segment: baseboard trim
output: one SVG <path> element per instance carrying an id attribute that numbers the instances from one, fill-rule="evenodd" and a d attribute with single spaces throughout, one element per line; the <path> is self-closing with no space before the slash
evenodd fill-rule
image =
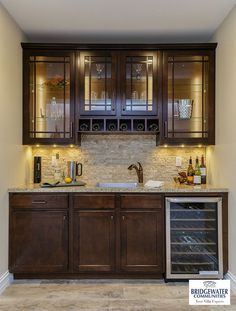
<path id="1" fill-rule="evenodd" d="M 3 275 L 0 276 L 0 294 L 4 291 L 6 287 L 10 285 L 11 281 L 11 276 L 9 272 L 10 271 L 6 271 Z"/>
<path id="2" fill-rule="evenodd" d="M 230 280 L 231 282 L 230 281 L 231 285 L 231 289 L 235 294 L 236 292 L 236 276 L 234 275 L 233 275 L 229 270 L 227 274 L 225 274 L 224 279 Z"/>

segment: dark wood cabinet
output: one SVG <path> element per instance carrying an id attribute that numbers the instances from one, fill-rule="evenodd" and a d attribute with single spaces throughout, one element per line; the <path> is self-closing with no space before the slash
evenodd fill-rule
<path id="1" fill-rule="evenodd" d="M 141 278 L 145 277 L 152 278 L 162 278 L 165 271 L 165 235 L 164 194 L 152 193 L 74 193 L 67 194 L 55 193 L 10 193 L 10 202 L 9 245 L 9 270 L 17 278 L 94 278 L 129 277 Z M 228 268 L 228 254 L 227 193 L 209 193 L 204 197 L 223 197 L 222 213 L 223 217 L 222 228 L 224 267 L 224 274 Z M 180 197 L 203 197 L 202 193 L 182 193 Z M 169 193 L 167 197 L 178 197 L 180 193 Z"/>
<path id="2" fill-rule="evenodd" d="M 80 61 L 80 66 L 77 72 L 77 78 L 80 82 L 80 88 L 78 89 L 79 107 L 79 114 L 82 115 L 102 116 L 107 115 L 116 115 L 117 111 L 117 66 L 118 68 L 117 59 L 117 53 L 110 51 L 88 51 L 84 52 L 81 52 L 79 57 Z"/>
<path id="3" fill-rule="evenodd" d="M 163 261 L 163 218 L 162 209 L 157 211 L 123 211 L 121 214 L 121 270 L 128 272 L 157 272 L 162 273 Z"/>
<path id="4" fill-rule="evenodd" d="M 37 210 L 28 210 L 15 210 L 11 212 L 10 221 L 10 272 L 17 273 L 56 273 L 66 272 L 68 267 L 68 215 L 67 211 Z"/>
<path id="5" fill-rule="evenodd" d="M 74 121 L 75 117 L 74 102 L 74 93 L 75 89 L 74 84 L 75 81 L 74 76 L 75 56 L 73 51 L 63 50 L 59 51 L 51 50 L 39 50 L 32 49 L 28 50 L 24 50 L 23 59 L 24 59 L 23 68 L 24 88 L 23 92 L 24 96 L 23 105 L 23 144 L 70 144 L 75 142 Z"/>
<path id="6" fill-rule="evenodd" d="M 114 272 L 115 266 L 115 217 L 114 212 L 106 211 L 82 211 L 78 210 L 74 212 L 74 240 L 73 244 L 74 250 L 74 270 L 80 272 Z"/>
<path id="7" fill-rule="evenodd" d="M 82 133 L 92 134 L 97 133 L 153 134 L 157 136 L 157 144 L 172 144 L 176 145 L 189 144 L 197 145 L 202 144 L 215 144 L 215 54 L 216 44 L 162 44 L 126 45 L 44 44 L 23 43 L 24 59 L 23 67 L 24 71 L 24 103 L 23 144 L 80 144 Z"/>
<path id="8" fill-rule="evenodd" d="M 67 272 L 68 268 L 68 253 L 69 243 L 68 239 L 69 225 L 68 202 L 68 194 L 43 194 L 17 193 L 15 194 L 10 194 L 9 203 L 10 203 L 9 224 L 9 270 L 13 273 L 60 273 Z"/>
<path id="9" fill-rule="evenodd" d="M 195 49 L 197 50 L 186 50 L 164 51 L 163 64 L 163 130 L 162 143 L 178 144 L 214 144 L 215 142 L 215 52 L 213 49 L 209 50 Z"/>

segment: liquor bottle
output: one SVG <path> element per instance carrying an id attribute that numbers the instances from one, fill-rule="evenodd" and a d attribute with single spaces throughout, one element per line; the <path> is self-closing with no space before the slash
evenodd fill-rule
<path id="1" fill-rule="evenodd" d="M 201 182 L 202 184 L 206 184 L 206 166 L 204 162 L 204 155 L 202 155 L 201 160 L 200 170 L 201 172 Z"/>
<path id="2" fill-rule="evenodd" d="M 195 185 L 200 185 L 201 183 L 201 173 L 199 163 L 198 157 L 196 157 L 196 163 L 195 168 L 194 177 L 193 181 Z"/>
<path id="3" fill-rule="evenodd" d="M 188 184 L 193 184 L 194 170 L 192 164 L 192 159 L 190 155 L 188 170 L 187 168 L 187 180 Z"/>

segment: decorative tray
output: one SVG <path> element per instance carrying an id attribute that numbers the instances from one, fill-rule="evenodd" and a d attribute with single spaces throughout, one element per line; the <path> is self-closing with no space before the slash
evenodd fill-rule
<path id="1" fill-rule="evenodd" d="M 41 184 L 40 185 L 41 188 L 45 188 L 60 187 L 66 187 L 81 186 L 85 186 L 86 184 L 85 182 L 79 181 L 79 182 L 63 183 L 59 182 L 53 183 L 46 182 Z"/>

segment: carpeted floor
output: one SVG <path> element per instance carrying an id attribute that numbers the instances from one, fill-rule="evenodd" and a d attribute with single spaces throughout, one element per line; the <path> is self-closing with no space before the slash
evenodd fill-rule
<path id="1" fill-rule="evenodd" d="M 206 311 L 221 310 L 236 311 L 236 295 L 231 295 L 231 306 L 188 306 L 188 283 L 165 283 L 161 281 L 106 281 L 94 281 L 88 280 L 86 281 L 44 281 L 40 282 L 34 281 L 27 283 L 27 281 L 16 281 L 7 288 L 0 297 L 0 311 L 57 311 L 78 311 L 82 310 L 91 311 L 153 311 L 157 310 L 170 311 L 185 311 L 189 310 Z"/>

